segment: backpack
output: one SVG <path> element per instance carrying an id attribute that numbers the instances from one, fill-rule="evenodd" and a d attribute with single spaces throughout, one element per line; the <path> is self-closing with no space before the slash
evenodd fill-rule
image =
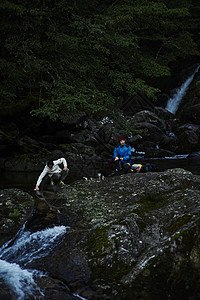
<path id="1" fill-rule="evenodd" d="M 158 169 L 156 165 L 154 164 L 147 163 L 144 165 L 142 165 L 140 172 L 143 173 L 150 172 L 154 172 L 158 171 Z"/>
<path id="2" fill-rule="evenodd" d="M 139 173 L 154 172 L 158 171 L 158 169 L 155 164 L 146 163 L 145 165 L 139 164 L 133 164 L 131 167 L 130 171 L 134 173 Z"/>

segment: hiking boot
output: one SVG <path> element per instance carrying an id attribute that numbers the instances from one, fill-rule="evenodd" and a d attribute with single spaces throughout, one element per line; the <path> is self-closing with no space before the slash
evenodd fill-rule
<path id="1" fill-rule="evenodd" d="M 53 181 L 51 181 L 50 185 L 52 188 L 55 184 Z"/>
<path id="2" fill-rule="evenodd" d="M 62 188 L 66 187 L 66 183 L 65 185 L 63 181 L 60 181 L 59 186 Z"/>

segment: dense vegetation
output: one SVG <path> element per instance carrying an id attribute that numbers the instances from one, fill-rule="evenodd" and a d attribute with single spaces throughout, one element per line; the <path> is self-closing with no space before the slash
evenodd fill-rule
<path id="1" fill-rule="evenodd" d="M 199 55 L 198 48 L 200 22 L 199 17 L 200 6 L 197 1 L 187 0 L 157 0 L 152 1 L 142 0 L 78 0 L 45 0 L 39 1 L 17 0 L 9 1 L 1 0 L 2 21 L 1 32 L 2 56 L 0 60 L 1 77 L 1 107 L 16 105 L 16 103 L 31 101 L 35 104 L 31 107 L 33 115 L 48 116 L 55 120 L 77 109 L 92 113 L 104 110 L 111 110 L 117 99 L 124 99 L 139 93 L 153 99 L 160 88 L 151 84 L 153 78 L 158 78 L 170 75 L 172 65 L 176 60 L 194 55 Z"/>

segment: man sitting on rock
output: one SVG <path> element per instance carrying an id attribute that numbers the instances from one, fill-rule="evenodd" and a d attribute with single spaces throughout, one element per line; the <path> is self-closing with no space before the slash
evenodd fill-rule
<path id="1" fill-rule="evenodd" d="M 69 170 L 67 167 L 67 163 L 65 158 L 59 158 L 61 159 L 53 160 L 48 160 L 42 172 L 38 178 L 35 189 L 37 191 L 43 192 L 43 187 L 45 182 L 50 178 L 51 180 L 51 184 L 49 184 L 53 187 L 57 182 L 61 188 L 65 187 L 64 181 L 69 172 Z M 64 168 L 62 169 L 60 168 L 59 164 L 63 164 Z"/>
<path id="2" fill-rule="evenodd" d="M 115 167 L 115 171 L 114 172 L 110 174 L 110 176 L 114 175 L 119 171 L 129 171 L 131 167 L 131 147 L 126 145 L 124 136 L 119 136 L 118 139 L 120 145 L 114 149 L 113 162 Z"/>

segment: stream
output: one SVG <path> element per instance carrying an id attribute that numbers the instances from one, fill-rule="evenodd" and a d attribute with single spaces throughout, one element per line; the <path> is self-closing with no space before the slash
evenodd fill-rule
<path id="1" fill-rule="evenodd" d="M 14 237 L 0 248 L 0 288 L 4 285 L 9 292 L 9 299 L 17 300 L 32 299 L 45 299 L 42 291 L 36 284 L 38 278 L 48 276 L 40 271 L 31 268 L 31 263 L 48 255 L 67 233 L 70 229 L 70 227 L 64 226 L 56 226 L 35 232 L 30 232 L 24 225 Z M 194 174 L 200 175 L 200 161 L 196 159 L 188 159 L 186 155 L 179 155 L 179 156 L 162 159 L 145 159 L 142 157 L 138 157 L 134 159 L 134 163 L 140 163 L 144 164 L 148 162 L 157 166 L 159 172 L 174 168 L 182 168 L 192 172 Z M 15 187 L 29 192 L 33 192 L 34 186 L 38 176 L 38 172 L 23 173 L 9 172 L 5 172 L 1 174 L 0 186 L 2 189 Z M 75 180 L 82 179 L 85 175 L 87 178 L 96 177 L 99 171 L 106 176 L 110 171 L 107 165 L 103 164 L 96 169 L 92 168 L 82 169 L 78 173 L 75 168 L 70 169 L 70 174 L 66 180 L 66 184 L 72 184 Z M 84 298 L 75 293 L 72 293 L 72 299 L 84 299 Z"/>
<path id="2" fill-rule="evenodd" d="M 0 286 L 8 292 L 7 299 L 19 300 L 32 299 L 44 299 L 44 294 L 37 284 L 37 279 L 42 277 L 49 276 L 39 271 L 31 268 L 31 263 L 45 257 L 59 244 L 70 229 L 68 226 L 54 226 L 40 231 L 32 232 L 26 229 L 26 222 L 14 237 L 0 248 Z M 159 173 L 168 169 L 181 168 L 189 171 L 196 175 L 200 175 L 200 159 L 194 158 L 190 158 L 186 155 L 177 155 L 173 157 L 166 157 L 161 159 L 155 158 L 146 159 L 142 156 L 133 157 L 132 163 L 147 164 L 145 163 L 156 164 Z M 38 177 L 40 172 L 5 172 L 0 172 L 0 189 L 17 188 L 32 194 Z M 68 185 L 72 184 L 76 180 L 96 178 L 99 172 L 106 177 L 113 171 L 110 169 L 107 161 L 101 162 L 92 162 L 87 165 L 71 167 L 69 175 L 64 182 Z M 172 113 L 175 114 L 187 90 L 195 75 L 199 70 L 200 66 L 198 66 L 193 73 L 177 90 L 173 97 L 169 99 L 166 109 Z M 143 258 L 136 267 L 132 276 L 134 277 L 138 269 L 140 271 L 156 255 L 148 251 L 148 256 Z M 72 292 L 72 299 L 86 299 Z M 6 298 L 0 294 L 0 300 Z M 158 248 L 158 250 L 163 251 Z"/>
<path id="3" fill-rule="evenodd" d="M 35 282 L 35 278 L 45 276 L 41 271 L 35 270 L 30 269 L 29 266 L 32 262 L 48 255 L 51 250 L 60 242 L 62 238 L 65 234 L 68 229 L 64 226 L 55 226 L 52 228 L 48 228 L 44 230 L 32 233 L 26 230 L 24 225 L 15 236 L 15 237 L 3 245 L 0 249 L 0 285 L 6 285 L 9 290 L 9 293 L 13 300 L 14 299 L 21 300 L 31 296 L 38 299 L 43 296 L 42 292 L 37 286 Z"/>

